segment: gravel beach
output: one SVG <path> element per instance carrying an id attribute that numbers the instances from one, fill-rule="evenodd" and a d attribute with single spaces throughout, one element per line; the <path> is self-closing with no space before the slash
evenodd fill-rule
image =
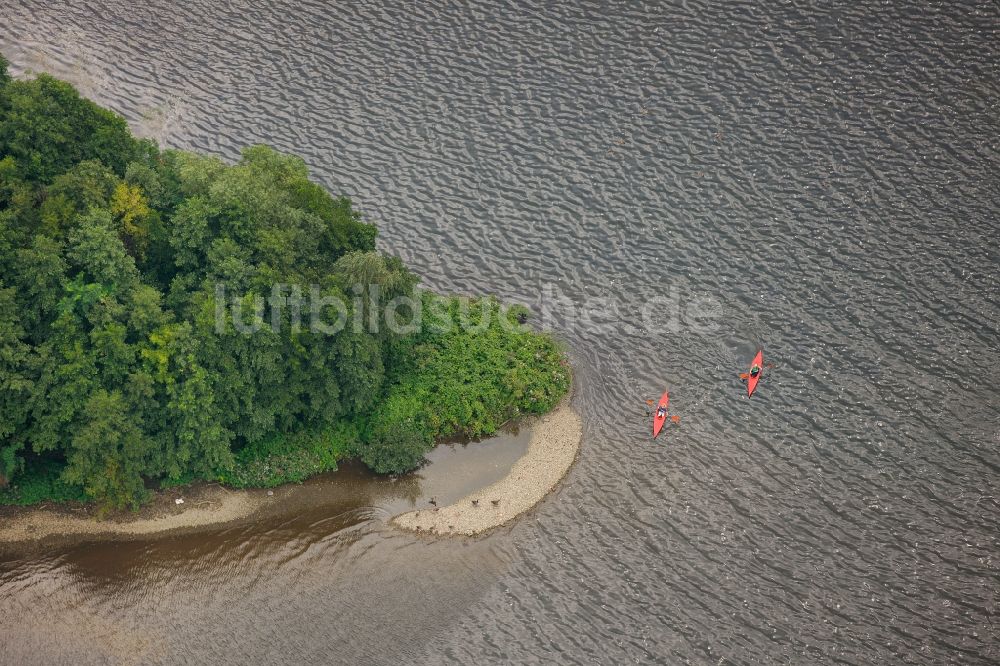
<path id="1" fill-rule="evenodd" d="M 468 535 L 479 534 L 509 522 L 534 506 L 556 487 L 574 461 L 578 451 L 582 432 L 580 417 L 565 400 L 554 412 L 524 423 L 532 430 L 527 452 L 519 459 L 504 478 L 467 496 L 451 505 L 408 512 L 393 518 L 391 524 L 420 533 Z M 27 510 L 10 507 L 0 517 L 0 543 L 13 543 L 76 535 L 102 536 L 124 538 L 230 522 L 250 516 L 261 504 L 260 491 L 231 491 L 215 484 L 208 484 L 157 493 L 151 502 L 135 514 L 121 513 L 99 521 L 96 506 L 45 506 Z M 182 495 L 184 500 L 180 505 L 175 502 Z"/>
<path id="2" fill-rule="evenodd" d="M 233 521 L 249 515 L 258 503 L 250 493 L 243 491 L 230 491 L 215 484 L 187 490 L 184 503 L 177 505 L 173 492 L 164 492 L 158 495 L 151 504 L 141 509 L 136 515 L 97 521 L 94 507 L 86 507 L 75 510 L 62 507 L 39 508 L 0 523 L 0 543 L 30 541 L 57 535 L 107 535 L 136 536 L 183 528 L 191 528 Z"/>
<path id="3" fill-rule="evenodd" d="M 531 424 L 532 434 L 528 451 L 515 464 L 506 477 L 449 505 L 407 512 L 392 519 L 390 523 L 400 528 L 426 534 L 471 536 L 483 533 L 510 522 L 536 505 L 559 484 L 570 468 L 579 450 L 582 434 L 581 419 L 566 400 L 554 411 Z"/>

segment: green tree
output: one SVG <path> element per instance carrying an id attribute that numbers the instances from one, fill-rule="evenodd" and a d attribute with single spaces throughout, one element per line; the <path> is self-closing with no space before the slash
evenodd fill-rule
<path id="1" fill-rule="evenodd" d="M 350 413 L 368 412 L 380 397 L 385 377 L 385 373 L 382 356 L 382 351 L 375 337 L 365 332 L 346 331 L 337 337 L 335 345 L 337 351 L 336 368 L 345 406 Z"/>
<path id="2" fill-rule="evenodd" d="M 333 266 L 333 272 L 345 292 L 358 284 L 365 288 L 373 285 L 378 286 L 379 305 L 397 296 L 411 295 L 419 279 L 405 267 L 400 259 L 369 251 L 353 251 L 339 258 Z"/>
<path id="3" fill-rule="evenodd" d="M 81 425 L 74 431 L 63 477 L 68 482 L 82 486 L 89 496 L 99 499 L 105 508 L 137 507 L 146 495 L 142 475 L 154 443 L 144 434 L 136 423 L 129 405 L 120 392 L 98 389 L 87 399 L 81 414 Z"/>
<path id="4" fill-rule="evenodd" d="M 71 85 L 43 74 L 33 80 L 8 82 L 3 88 L 6 108 L 3 120 L 0 124 L 0 154 L 14 158 L 23 177 L 29 181 L 46 183 L 82 160 L 98 159 L 119 175 L 123 175 L 127 164 L 150 151 L 150 147 L 133 139 L 123 118 L 81 97 Z"/>
<path id="5" fill-rule="evenodd" d="M 44 190 L 44 199 L 40 208 L 42 231 L 52 237 L 63 238 L 76 223 L 79 216 L 93 208 L 107 208 L 113 193 L 120 184 L 114 173 L 99 161 L 88 160 L 74 165 L 67 171 L 55 177 L 50 185 Z"/>
<path id="6" fill-rule="evenodd" d="M 11 80 L 8 70 L 9 62 L 0 54 L 0 88 L 6 86 Z"/>
<path id="7" fill-rule="evenodd" d="M 371 424 L 361 448 L 361 460 L 376 473 L 400 473 L 409 471 L 419 466 L 423 462 L 425 454 L 433 444 L 433 434 L 428 426 L 426 408 L 415 395 L 396 394 L 383 403 L 376 417 L 372 419 Z"/>
<path id="8" fill-rule="evenodd" d="M 376 471 L 399 473 L 416 467 L 438 436 L 489 434 L 511 415 L 548 410 L 568 387 L 568 370 L 550 338 L 499 326 L 497 302 L 485 299 L 475 331 L 446 326 L 396 333 L 381 317 L 394 298 L 413 295 L 418 280 L 398 259 L 375 252 L 376 232 L 344 197 L 333 197 L 310 179 L 304 160 L 261 146 L 248 147 L 235 165 L 133 139 L 122 118 L 81 98 L 71 86 L 47 76 L 12 82 L 0 60 L 0 483 L 17 474 L 17 498 L 78 498 L 80 489 L 107 508 L 137 505 L 150 479 L 224 478 L 241 485 L 272 484 L 335 468 L 340 457 L 357 454 Z M 346 327 L 327 333 L 310 328 L 313 304 L 286 301 L 294 289 L 348 299 Z M 443 325 L 460 313 L 459 301 L 416 294 L 430 320 Z M 265 325 L 246 326 L 259 309 Z M 231 300 L 215 302 L 220 284 Z M 231 309 L 232 299 L 245 306 L 238 317 Z"/>
<path id="9" fill-rule="evenodd" d="M 203 275 L 210 241 L 216 232 L 212 230 L 218 226 L 217 220 L 222 211 L 215 206 L 203 195 L 195 195 L 181 202 L 171 220 L 169 227 L 169 240 L 173 253 L 174 261 L 179 270 L 194 271 Z"/>
<path id="10" fill-rule="evenodd" d="M 111 197 L 110 204 L 110 211 L 119 222 L 119 233 L 129 255 L 135 258 L 143 258 L 150 241 L 150 221 L 153 214 L 141 189 L 137 186 L 124 183 L 118 183 Z"/>
<path id="11" fill-rule="evenodd" d="M 56 316 L 56 308 L 63 295 L 63 284 L 67 276 L 68 265 L 64 259 L 62 243 L 45 235 L 35 235 L 28 246 L 14 250 L 10 262 L 6 264 L 9 270 L 8 277 L 9 283 L 17 289 L 17 300 L 22 322 L 30 340 L 39 345 L 46 337 L 49 325 Z"/>
<path id="12" fill-rule="evenodd" d="M 5 288 L 0 280 L 0 486 L 4 486 L 19 468 L 21 461 L 17 454 L 24 447 L 24 431 L 28 414 L 28 400 L 34 387 L 31 377 L 30 360 L 31 349 L 24 341 L 25 333 L 18 319 L 14 288 Z"/>
<path id="13" fill-rule="evenodd" d="M 149 469 L 156 474 L 164 474 L 173 480 L 189 473 L 203 478 L 211 476 L 216 470 L 232 467 L 230 444 L 233 434 L 221 424 L 226 421 L 215 402 L 212 379 L 206 369 L 199 364 L 196 352 L 198 344 L 192 335 L 190 323 L 164 325 L 150 335 L 149 343 L 141 352 L 144 362 L 144 371 L 152 381 L 157 414 L 148 416 L 161 424 L 156 437 L 156 445 L 151 453 L 152 463 Z"/>
<path id="14" fill-rule="evenodd" d="M 118 234 L 118 229 L 111 212 L 106 209 L 92 209 L 81 216 L 79 226 L 70 234 L 67 255 L 72 265 L 80 271 L 87 281 L 99 284 L 108 289 L 120 293 L 135 288 L 141 279 L 133 258 L 128 253 Z"/>

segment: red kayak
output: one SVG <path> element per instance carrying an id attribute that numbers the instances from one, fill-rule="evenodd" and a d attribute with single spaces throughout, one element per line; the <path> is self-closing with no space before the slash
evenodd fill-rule
<path id="1" fill-rule="evenodd" d="M 667 412 L 666 412 L 669 401 L 668 392 L 665 391 L 659 401 L 656 412 L 654 412 L 653 425 L 653 437 L 655 440 L 667 419 Z M 661 407 L 663 411 L 661 416 Z"/>
<path id="2" fill-rule="evenodd" d="M 752 395 L 756 388 L 761 376 L 763 368 L 763 359 L 762 350 L 759 350 L 752 361 L 750 372 L 747 376 L 748 397 Z M 758 370 L 755 376 L 753 372 L 755 365 Z"/>

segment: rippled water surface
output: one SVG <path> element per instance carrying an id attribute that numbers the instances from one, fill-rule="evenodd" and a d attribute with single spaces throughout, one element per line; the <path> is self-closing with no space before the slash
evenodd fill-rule
<path id="1" fill-rule="evenodd" d="M 11 556 L 0 564 L 0 660 L 10 663 L 230 663 L 653 662 L 680 663 L 996 663 L 999 659 L 1000 455 L 998 234 L 1000 227 L 1000 8 L 996 3 L 794 2 L 500 4 L 260 2 L 7 1 L 0 6 L 0 47 L 18 73 L 45 70 L 67 79 L 163 144 L 237 157 L 241 146 L 264 142 L 305 157 L 318 181 L 352 199 L 381 230 L 381 248 L 400 255 L 436 290 L 493 294 L 532 305 L 572 351 L 586 433 L 581 457 L 560 491 L 526 519 L 485 539 L 428 541 L 385 528 L 380 501 L 322 502 L 254 523 L 124 544 L 94 543 Z M 651 443 L 644 402 L 666 386 L 682 423 Z M 759 345 L 775 365 L 750 401 L 736 378 Z"/>

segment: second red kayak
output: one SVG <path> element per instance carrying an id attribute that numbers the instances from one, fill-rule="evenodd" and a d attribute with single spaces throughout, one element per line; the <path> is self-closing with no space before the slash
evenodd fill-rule
<path id="1" fill-rule="evenodd" d="M 665 391 L 659 401 L 653 420 L 653 438 L 655 439 L 660 432 L 667 418 L 667 409 L 669 401 L 669 396 L 667 391 Z"/>
<path id="2" fill-rule="evenodd" d="M 756 388 L 762 373 L 763 367 L 763 361 L 762 350 L 759 350 L 753 359 L 750 370 L 747 376 L 748 397 L 752 395 Z"/>

